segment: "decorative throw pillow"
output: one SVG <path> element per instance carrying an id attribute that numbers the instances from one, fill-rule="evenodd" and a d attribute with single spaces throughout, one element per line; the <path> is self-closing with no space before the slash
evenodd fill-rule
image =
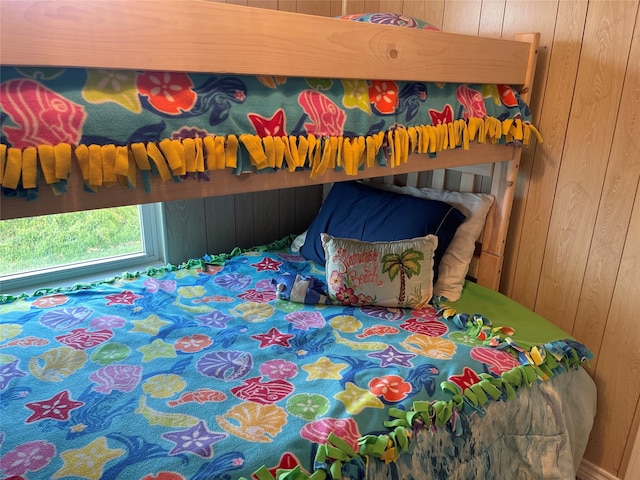
<path id="1" fill-rule="evenodd" d="M 431 233 L 438 237 L 438 247 L 435 253 L 434 264 L 435 268 L 452 240 L 459 225 L 463 222 L 465 217 L 460 211 L 444 202 L 413 197 L 379 189 L 353 181 L 334 183 L 319 212 L 310 225 L 303 245 L 299 251 L 302 256 L 321 265 L 325 265 L 325 255 L 320 236 L 323 232 L 335 237 L 352 239 L 370 242 L 395 241 L 423 237 Z"/>
<path id="2" fill-rule="evenodd" d="M 361 14 L 352 14 L 341 16 L 339 18 L 367 23 L 381 24 L 398 26 L 410 28 L 424 29 L 428 30 L 439 31 L 440 29 L 417 18 L 401 14 L 393 13 L 363 13 Z"/>
<path id="3" fill-rule="evenodd" d="M 490 194 L 482 194 L 459 192 L 428 188 L 401 187 L 393 185 L 373 184 L 378 188 L 400 194 L 410 195 L 415 197 L 445 202 L 461 211 L 466 217 L 465 221 L 458 227 L 452 240 L 438 265 L 437 279 L 434 286 L 434 294 L 445 297 L 451 301 L 457 301 L 461 296 L 468 271 L 475 249 L 475 243 L 478 239 L 484 227 L 488 212 L 494 201 L 494 196 Z"/>
<path id="4" fill-rule="evenodd" d="M 406 240 L 386 242 L 367 242 L 349 239 L 339 238 L 323 233 L 321 239 L 326 257 L 326 275 L 329 297 L 336 302 L 345 305 L 374 305 L 418 309 L 422 308 L 431 300 L 433 289 L 433 256 L 438 244 L 438 236 L 432 235 Z"/>

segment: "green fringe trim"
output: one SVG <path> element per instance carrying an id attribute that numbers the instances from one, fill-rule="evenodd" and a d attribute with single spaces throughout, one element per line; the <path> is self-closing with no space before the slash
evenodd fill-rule
<path id="1" fill-rule="evenodd" d="M 327 479 L 340 480 L 345 477 L 353 479 L 364 479 L 366 475 L 366 459 L 376 458 L 388 463 L 395 462 L 409 447 L 416 435 L 421 431 L 447 427 L 456 437 L 464 434 L 459 415 L 474 413 L 484 414 L 483 407 L 491 401 L 516 399 L 518 389 L 530 386 L 539 381 L 549 380 L 562 370 L 577 369 L 593 356 L 584 345 L 570 339 L 549 342 L 527 350 L 518 346 L 511 338 L 512 330 L 507 327 L 492 328 L 490 320 L 480 315 L 460 314 L 446 305 L 439 305 L 439 299 L 435 298 L 435 305 L 441 317 L 455 324 L 470 336 L 483 340 L 484 344 L 491 346 L 501 345 L 502 349 L 511 352 L 522 364 L 497 377 L 484 373 L 479 374 L 479 381 L 462 391 L 457 385 L 449 381 L 442 382 L 440 386 L 443 391 L 451 393 L 452 399 L 445 401 L 415 401 L 409 411 L 393 407 L 388 410 L 390 419 L 383 423 L 389 432 L 378 435 L 365 435 L 359 439 L 359 449 L 357 453 L 347 444 L 331 433 L 325 445 L 320 445 L 316 456 L 314 473 L 307 475 L 298 468 L 286 471 L 278 471 L 274 478 L 264 466 L 255 473 L 259 480 L 308 480 Z"/>
<path id="2" fill-rule="evenodd" d="M 106 284 L 111 284 L 119 280 L 132 280 L 144 275 L 151 277 L 156 277 L 168 272 L 187 269 L 206 269 L 206 265 L 214 265 L 223 266 L 230 259 L 239 255 L 250 252 L 261 252 L 281 250 L 288 248 L 296 237 L 296 234 L 290 234 L 281 239 L 265 245 L 242 249 L 236 246 L 230 253 L 223 253 L 212 255 L 206 255 L 201 258 L 195 259 L 191 259 L 179 265 L 168 264 L 161 267 L 148 267 L 145 271 L 128 272 L 95 282 L 87 283 L 79 283 L 66 287 L 56 287 L 39 289 L 31 293 L 23 293 L 19 295 L 0 295 L 0 305 L 13 302 L 18 300 L 49 295 L 53 294 L 74 292 L 80 290 L 86 290 L 98 286 Z"/>
<path id="3" fill-rule="evenodd" d="M 87 189 L 95 192 L 99 187 L 120 184 L 123 188 L 136 189 L 137 171 L 142 172 L 145 190 L 150 190 L 149 173 L 160 175 L 163 182 L 172 179 L 178 181 L 186 175 L 205 176 L 215 170 L 231 169 L 237 174 L 253 171 L 271 171 L 285 168 L 292 172 L 299 169 L 310 170 L 311 179 L 321 176 L 328 170 L 342 171 L 348 176 L 356 175 L 361 169 L 372 167 L 377 164 L 394 167 L 407 162 L 410 153 L 434 154 L 449 149 L 462 148 L 469 149 L 469 143 L 474 140 L 480 143 L 518 143 L 528 146 L 532 135 L 543 141 L 538 131 L 531 123 L 516 119 L 499 120 L 493 117 L 454 120 L 450 123 L 438 125 L 400 126 L 368 136 L 345 137 L 285 136 L 277 137 L 271 136 L 261 137 L 249 134 L 214 136 L 180 140 L 165 139 L 158 142 L 136 143 L 124 146 L 110 145 L 73 145 L 65 143 L 18 149 L 0 143 L 0 185 L 11 190 L 36 188 L 40 175 L 58 193 L 63 193 L 71 170 L 72 161 L 77 162 Z M 248 156 L 250 164 L 245 165 L 242 159 Z"/>
<path id="4" fill-rule="evenodd" d="M 520 359 L 521 365 L 497 377 L 484 373 L 479 374 L 480 381 L 461 391 L 457 385 L 449 381 L 441 382 L 441 389 L 452 394 L 451 400 L 415 401 L 409 411 L 391 407 L 388 412 L 390 419 L 383 424 L 389 430 L 386 434 L 362 436 L 359 440 L 359 448 L 357 452 L 335 434 L 330 434 L 325 444 L 318 446 L 313 473 L 308 474 L 297 467 L 290 470 L 279 470 L 274 478 L 264 465 L 254 473 L 258 480 L 340 480 L 345 477 L 365 479 L 366 461 L 369 457 L 380 459 L 386 463 L 394 462 L 408 449 L 416 434 L 425 429 L 432 430 L 446 426 L 457 436 L 463 433 L 459 415 L 474 412 L 484 413 L 483 407 L 491 401 L 516 399 L 518 389 L 530 386 L 536 382 L 549 380 L 561 370 L 577 369 L 592 357 L 591 352 L 583 345 L 571 339 L 555 341 L 524 349 L 511 339 L 509 327 L 492 328 L 490 320 L 483 316 L 459 313 L 445 305 L 441 305 L 436 297 L 435 304 L 441 317 L 465 330 L 466 334 L 479 339 L 489 346 L 500 346 Z M 292 234 L 272 243 L 247 249 L 234 248 L 231 252 L 190 260 L 178 266 L 170 265 L 157 268 L 149 268 L 143 272 L 128 273 L 105 280 L 88 284 L 77 284 L 71 287 L 39 289 L 31 295 L 24 294 L 18 296 L 0 295 L 0 304 L 27 298 L 86 289 L 103 284 L 108 284 L 120 279 L 133 279 L 142 275 L 155 276 L 171 271 L 185 269 L 204 268 L 208 265 L 224 265 L 227 260 L 247 252 L 262 252 L 286 249 L 296 237 Z"/>

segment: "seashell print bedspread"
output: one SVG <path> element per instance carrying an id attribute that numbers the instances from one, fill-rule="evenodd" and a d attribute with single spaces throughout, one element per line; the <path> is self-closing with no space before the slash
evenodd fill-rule
<path id="1" fill-rule="evenodd" d="M 0 477 L 19 479 L 61 478 L 151 480 L 274 478 L 276 469 L 294 469 L 301 479 L 315 471 L 355 478 L 390 478 L 436 478 L 475 478 L 476 471 L 487 472 L 484 478 L 495 478 L 495 467 L 509 472 L 534 451 L 531 474 L 557 479 L 574 467 L 559 400 L 560 382 L 571 382 L 588 353 L 582 345 L 552 330 L 535 351 L 547 356 L 540 364 L 518 338 L 517 318 L 510 326 L 517 332 L 507 343 L 504 328 L 479 315 L 480 323 L 460 324 L 461 314 L 438 304 L 420 311 L 344 305 L 316 306 L 278 300 L 270 279 L 285 271 L 323 277 L 323 270 L 277 243 L 274 249 L 257 249 L 231 255 L 223 262 L 191 261 L 183 265 L 123 276 L 85 288 L 51 289 L 38 296 L 0 297 L 0 380 L 2 428 L 0 435 Z M 519 429 L 524 431 L 515 446 L 507 447 L 500 438 Z M 500 456 L 502 447 L 511 452 Z"/>

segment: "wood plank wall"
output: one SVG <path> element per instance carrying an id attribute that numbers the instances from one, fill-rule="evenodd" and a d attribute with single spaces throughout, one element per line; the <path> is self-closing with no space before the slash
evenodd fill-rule
<path id="1" fill-rule="evenodd" d="M 595 355 L 590 371 L 598 386 L 598 413 L 585 458 L 598 468 L 620 479 L 624 478 L 640 422 L 640 319 L 640 282 L 637 277 L 640 267 L 640 119 L 640 24 L 638 13 L 640 0 L 343 0 L 228 0 L 232 3 L 318 15 L 333 16 L 343 13 L 392 12 L 415 16 L 450 32 L 512 38 L 516 32 L 541 32 L 541 45 L 531 106 L 535 120 L 546 140 L 524 151 L 512 218 L 501 290 L 573 334 L 579 340 L 585 342 Z M 185 203 L 168 207 L 174 220 L 201 230 L 200 246 L 210 252 L 227 251 L 240 238 L 258 242 L 275 231 L 273 227 L 303 229 L 314 214 L 302 211 L 309 192 L 282 191 L 201 201 L 194 207 Z M 276 199 L 298 205 L 297 223 L 290 224 L 288 214 L 265 209 L 266 203 Z M 268 218 L 268 222 L 257 222 L 257 233 L 247 234 L 257 220 Z M 196 224 L 184 221 L 192 214 Z M 199 218 L 217 219 L 199 223 Z"/>

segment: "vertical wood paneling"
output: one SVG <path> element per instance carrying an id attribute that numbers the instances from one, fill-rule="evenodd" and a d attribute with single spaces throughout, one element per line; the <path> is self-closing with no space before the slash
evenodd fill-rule
<path id="1" fill-rule="evenodd" d="M 331 1 L 329 0 L 322 1 L 306 0 L 298 0 L 296 4 L 296 12 L 299 13 L 315 15 L 322 16 L 331 16 Z"/>
<path id="2" fill-rule="evenodd" d="M 544 144 L 531 146 L 535 153 L 529 175 L 523 168 L 519 181 L 528 183 L 526 205 L 522 202 L 524 208 L 523 219 L 520 225 L 515 222 L 510 229 L 507 243 L 506 266 L 503 272 L 503 291 L 527 307 L 534 308 L 541 268 L 546 245 L 546 241 L 556 184 L 562 156 L 577 72 L 588 3 L 580 1 L 560 1 L 558 8 L 553 39 L 550 48 L 548 74 L 546 78 L 538 76 L 535 83 L 545 83 L 544 98 L 538 97 L 539 113 L 534 120 L 544 134 Z M 523 156 L 528 157 L 532 152 L 526 151 Z"/>
<path id="3" fill-rule="evenodd" d="M 445 3 L 442 29 L 448 32 L 472 35 L 477 35 L 479 28 L 481 7 L 482 3 L 475 0 L 458 0 L 456 1 L 448 1 Z"/>
<path id="4" fill-rule="evenodd" d="M 624 480 L 635 480 L 640 478 L 640 431 L 637 426 L 640 422 L 640 402 L 636 409 L 635 419 L 633 423 L 632 430 L 638 432 L 635 437 L 631 436 L 629 438 L 623 459 L 623 465 L 627 465 L 626 469 L 622 469 L 619 478 L 624 478 Z"/>
<path id="5" fill-rule="evenodd" d="M 579 304 L 575 332 L 577 338 L 584 338 L 588 346 L 596 352 L 595 379 L 607 394 L 599 397 L 599 412 L 587 454 L 607 470 L 616 470 L 622 463 L 624 451 L 615 444 L 619 436 L 634 438 L 631 424 L 626 423 L 615 429 L 609 428 L 620 418 L 632 418 L 632 411 L 637 413 L 640 383 L 627 381 L 640 373 L 640 329 L 637 322 L 637 313 L 640 306 L 640 299 L 637 278 L 640 262 L 640 143 L 637 136 L 640 131 L 640 119 L 638 114 L 640 90 L 640 32 L 637 11 L 635 32 L 627 63 L 623 96 L 616 124 L 616 130 L 593 236 Z M 620 368 L 620 351 L 626 351 L 624 368 Z M 633 447 L 629 442 L 625 448 L 629 450 Z"/>
<path id="6" fill-rule="evenodd" d="M 487 37 L 499 38 L 501 37 L 505 8 L 505 0 L 483 0 L 482 3 L 480 17 L 480 22 L 478 30 L 479 35 Z M 522 30 L 516 33 L 523 33 Z"/>
<path id="7" fill-rule="evenodd" d="M 640 384 L 637 380 L 640 375 L 640 329 L 638 325 L 637 315 L 640 310 L 640 297 L 638 287 L 638 267 L 640 263 L 640 195 L 636 194 L 635 205 L 626 237 L 616 284 L 596 372 L 596 380 L 600 393 L 598 400 L 598 413 L 587 450 L 587 456 L 602 468 L 618 475 L 625 445 L 621 440 L 635 437 L 635 432 L 630 432 L 631 422 L 640 394 Z"/>
<path id="8" fill-rule="evenodd" d="M 228 196 L 205 198 L 205 215 L 207 246 L 206 252 L 212 254 L 230 252 L 237 244 L 235 229 L 235 199 L 233 195 Z"/>
<path id="9" fill-rule="evenodd" d="M 323 186 L 318 186 L 316 187 L 304 187 L 296 189 L 295 204 L 295 218 L 296 226 L 295 231 L 289 231 L 285 233 L 300 233 L 308 227 L 318 212 L 321 206 L 323 198 Z"/>
<path id="10" fill-rule="evenodd" d="M 403 13 L 403 8 L 404 0 L 379 0 L 379 11 L 387 13 Z"/>
<path id="11" fill-rule="evenodd" d="M 296 12 L 297 5 L 297 1 L 295 0 L 278 0 L 278 8 L 276 9 L 283 11 Z"/>
<path id="12" fill-rule="evenodd" d="M 206 253 L 206 226 L 204 220 L 204 198 L 194 200 L 165 202 L 163 205 L 165 222 L 167 226 L 166 233 L 167 263 L 180 264 L 196 256 L 200 256 Z"/>
<path id="13" fill-rule="evenodd" d="M 438 28 L 442 28 L 444 15 L 444 0 L 414 0 L 416 1 L 407 0 L 404 4 L 402 13 L 410 16 L 414 16 Z"/>
<path id="14" fill-rule="evenodd" d="M 536 1 L 510 0 L 506 2 L 503 24 L 502 38 L 513 38 L 518 32 L 539 32 L 541 37 L 536 68 L 534 86 L 530 94 L 530 99 L 529 103 L 534 121 L 538 124 L 545 90 L 547 82 L 548 70 L 556 26 L 556 16 L 558 8 L 558 1 Z M 512 277 L 515 266 L 513 250 L 517 251 L 521 241 L 520 233 L 524 220 L 525 201 L 528 191 L 536 146 L 534 141 L 528 148 L 522 150 L 520 165 L 519 181 L 517 181 L 512 208 L 508 238 L 505 250 L 507 254 L 503 266 L 503 292 L 511 294 L 508 279 Z"/>
<path id="15" fill-rule="evenodd" d="M 234 195 L 235 209 L 235 233 L 237 245 L 242 248 L 246 248 L 255 245 L 254 238 L 254 210 L 253 193 L 246 193 Z"/>
<path id="16" fill-rule="evenodd" d="M 406 1 L 403 6 L 402 11 L 404 15 L 412 16 L 430 23 L 429 21 L 430 15 L 427 10 L 427 6 L 430 2 L 423 0 L 417 0 L 415 1 Z M 435 17 L 439 18 L 439 23 L 441 22 L 442 14 L 441 12 L 440 15 Z"/>
<path id="17" fill-rule="evenodd" d="M 271 242 L 280 237 L 280 190 L 266 191 L 253 193 L 253 218 L 254 222 L 253 227 L 253 245 L 263 245 Z"/>
<path id="18" fill-rule="evenodd" d="M 608 2 L 596 1 L 589 5 L 574 97 L 554 202 L 535 311 L 569 332 L 573 331 L 578 300 L 585 270 L 587 257 L 613 136 L 631 38 L 635 21 L 637 2 L 625 1 Z"/>
<path id="19" fill-rule="evenodd" d="M 370 13 L 380 12 L 380 0 L 351 0 L 347 2 L 347 14 Z"/>
<path id="20" fill-rule="evenodd" d="M 279 231 L 285 234 L 293 233 L 298 234 L 302 232 L 302 230 L 298 230 L 296 223 L 296 206 L 295 202 L 297 189 L 284 189 L 280 191 L 279 207 L 280 211 L 279 222 Z"/>
<path id="21" fill-rule="evenodd" d="M 596 355 L 592 366 L 597 367 L 601 340 L 608 325 L 604 321 L 608 315 L 623 248 L 625 248 L 625 235 L 631 214 L 640 176 L 640 143 L 638 136 L 640 129 L 640 38 L 640 30 L 636 24 L 636 28 L 626 67 L 623 96 L 615 124 L 616 128 L 599 206 L 578 306 L 574 335 L 586 343 Z"/>
<path id="22" fill-rule="evenodd" d="M 246 0 L 246 5 L 252 7 L 268 9 L 277 9 L 278 4 L 278 0 Z"/>

